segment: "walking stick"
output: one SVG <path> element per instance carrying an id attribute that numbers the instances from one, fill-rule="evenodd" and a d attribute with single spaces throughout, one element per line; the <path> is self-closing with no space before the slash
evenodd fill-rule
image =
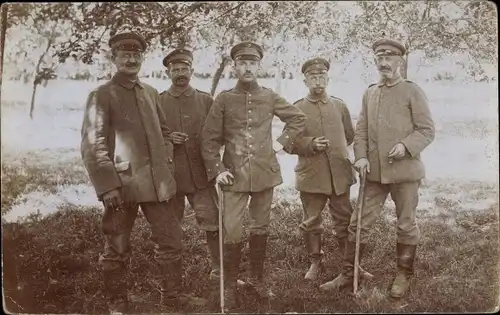
<path id="1" fill-rule="evenodd" d="M 360 243 L 361 223 L 361 219 L 364 201 L 365 181 L 366 181 L 365 176 L 360 176 L 360 185 L 358 197 L 357 208 L 357 217 L 356 234 L 355 255 L 353 287 L 353 293 L 356 294 L 358 290 L 359 270 L 359 255 Z"/>
<path id="2" fill-rule="evenodd" d="M 219 207 L 219 219 L 218 217 L 219 224 L 219 245 L 220 267 L 220 301 L 221 313 L 225 313 L 224 296 L 224 262 L 223 264 L 224 259 L 223 242 L 224 236 L 223 215 L 222 213 L 224 209 L 224 203 L 223 192 L 220 186 L 216 183 L 216 187 L 218 191 Z"/>

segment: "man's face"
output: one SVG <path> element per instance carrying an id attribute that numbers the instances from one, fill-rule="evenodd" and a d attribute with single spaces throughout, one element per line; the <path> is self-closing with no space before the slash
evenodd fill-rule
<path id="1" fill-rule="evenodd" d="M 320 95 L 324 93 L 329 81 L 328 73 L 324 70 L 313 70 L 306 73 L 305 76 L 304 82 L 309 89 L 310 93 L 314 95 Z"/>
<path id="2" fill-rule="evenodd" d="M 249 83 L 255 81 L 257 78 L 257 72 L 260 66 L 260 61 L 252 60 L 236 60 L 234 64 L 234 68 L 238 78 L 240 82 Z"/>
<path id="3" fill-rule="evenodd" d="M 188 64 L 181 62 L 174 62 L 176 63 L 171 63 L 168 65 L 167 74 L 175 86 L 179 86 L 183 87 L 188 85 L 190 81 L 191 77 L 193 73 L 193 69 Z"/>
<path id="4" fill-rule="evenodd" d="M 137 75 L 141 68 L 143 60 L 143 53 L 139 51 L 117 50 L 113 59 L 113 63 L 116 65 L 117 71 L 128 75 Z"/>
<path id="5" fill-rule="evenodd" d="M 380 55 L 375 57 L 375 62 L 379 71 L 383 79 L 391 79 L 397 77 L 399 73 L 402 62 L 403 61 L 401 56 L 393 55 Z"/>

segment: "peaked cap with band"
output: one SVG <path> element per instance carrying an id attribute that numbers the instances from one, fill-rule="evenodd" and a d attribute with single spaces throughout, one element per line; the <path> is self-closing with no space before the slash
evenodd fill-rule
<path id="1" fill-rule="evenodd" d="M 389 39 L 379 39 L 373 44 L 372 48 L 375 53 L 375 55 L 404 55 L 406 52 L 404 45 L 399 42 L 395 40 Z"/>
<path id="2" fill-rule="evenodd" d="M 316 58 L 310 59 L 306 61 L 303 65 L 300 71 L 304 74 L 308 73 L 309 71 L 316 70 L 327 72 L 330 68 L 330 64 L 327 60 L 323 58 L 318 57 Z"/>
<path id="3" fill-rule="evenodd" d="M 248 59 L 257 61 L 263 59 L 263 50 L 261 46 L 255 43 L 246 41 L 248 42 L 242 42 L 233 46 L 230 52 L 230 57 L 234 60 Z"/>
<path id="4" fill-rule="evenodd" d="M 136 51 L 140 51 L 144 52 L 148 46 L 146 41 L 143 36 L 134 32 L 125 32 L 116 34 L 110 38 L 108 42 L 109 46 L 113 49 L 124 50 Z"/>
<path id="5" fill-rule="evenodd" d="M 163 64 L 166 68 L 171 63 L 176 62 L 180 62 L 190 65 L 188 66 L 192 66 L 193 59 L 193 55 L 191 51 L 187 49 L 183 48 L 178 48 L 169 53 L 163 60 Z"/>

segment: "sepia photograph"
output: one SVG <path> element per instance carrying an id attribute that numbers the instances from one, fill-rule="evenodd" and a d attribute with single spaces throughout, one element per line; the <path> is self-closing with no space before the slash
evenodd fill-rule
<path id="1" fill-rule="evenodd" d="M 0 50 L 2 290 L 3 311 L 8 314 L 218 314 L 385 313 L 494 313 L 500 310 L 500 277 L 498 101 L 498 9 L 495 2 L 479 0 L 412 0 L 404 1 L 205 1 L 183 2 L 22 2 L 1 4 Z"/>

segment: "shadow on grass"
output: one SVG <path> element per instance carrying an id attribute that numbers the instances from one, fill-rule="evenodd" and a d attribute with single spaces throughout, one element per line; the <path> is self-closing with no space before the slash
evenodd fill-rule
<path id="1" fill-rule="evenodd" d="M 300 219 L 300 206 L 277 202 L 274 207 L 266 264 L 267 282 L 277 297 L 270 301 L 260 300 L 250 292 L 243 292 L 239 311 L 253 313 L 316 312 L 481 312 L 494 310 L 499 292 L 498 283 L 498 220 L 495 214 L 480 218 L 483 225 L 489 225 L 489 229 L 469 229 L 451 226 L 435 220 L 421 221 L 422 238 L 415 266 L 415 274 L 409 294 L 396 302 L 387 297 L 387 291 L 395 274 L 395 226 L 380 218 L 373 228 L 363 266 L 377 277 L 373 281 L 362 284 L 361 297 L 355 298 L 347 291 L 321 293 L 317 288 L 319 284 L 329 280 L 338 274 L 340 267 L 340 257 L 334 236 L 330 231 L 331 222 L 326 217 L 325 247 L 325 271 L 318 283 L 305 283 L 302 279 L 308 263 L 297 226 Z M 14 312 L 37 313 L 105 313 L 102 279 L 97 266 L 98 255 L 104 245 L 100 230 L 101 209 L 67 206 L 64 210 L 43 218 L 34 216 L 21 223 L 3 224 L 4 272 L 4 291 L 7 310 Z M 153 246 L 146 220 L 140 214 L 132 233 L 133 258 L 130 265 L 130 297 L 136 313 L 158 313 L 159 292 L 155 280 L 153 261 Z M 204 235 L 197 227 L 193 216 L 188 216 L 184 225 L 185 234 L 184 289 L 209 299 L 210 304 L 202 309 L 193 307 L 183 312 L 219 312 L 219 283 L 209 283 L 208 278 L 210 266 Z M 245 251 L 242 277 L 244 277 L 248 259 Z"/>

